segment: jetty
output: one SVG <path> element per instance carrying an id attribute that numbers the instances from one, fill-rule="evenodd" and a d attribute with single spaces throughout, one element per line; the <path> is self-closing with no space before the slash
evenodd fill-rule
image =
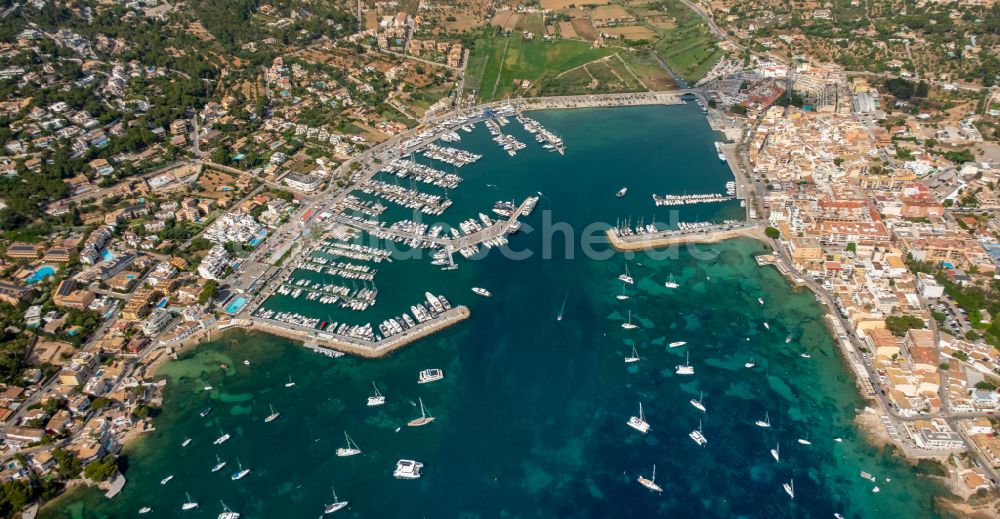
<path id="1" fill-rule="evenodd" d="M 390 337 L 376 341 L 372 341 L 321 331 L 314 328 L 283 322 L 275 322 L 257 317 L 250 317 L 242 321 L 249 321 L 248 325 L 241 327 L 284 337 L 301 342 L 314 351 L 319 347 L 369 358 L 380 358 L 401 347 L 453 325 L 469 317 L 471 312 L 464 306 L 456 306 L 439 314 L 436 318 L 425 321 Z"/>
<path id="2" fill-rule="evenodd" d="M 769 241 L 760 227 L 752 222 L 735 225 L 720 225 L 684 230 L 666 230 L 657 232 L 627 235 L 623 235 L 613 228 L 606 230 L 606 234 L 611 245 L 616 251 L 632 251 L 652 249 L 687 243 L 713 243 L 729 239 L 742 237 L 755 239 L 764 242 Z"/>

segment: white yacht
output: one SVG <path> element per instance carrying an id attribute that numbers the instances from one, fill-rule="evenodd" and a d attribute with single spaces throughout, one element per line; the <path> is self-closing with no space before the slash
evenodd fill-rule
<path id="1" fill-rule="evenodd" d="M 792 339 L 792 335 L 790 333 L 787 337 L 786 335 L 785 342 L 786 344 L 790 343 Z"/>
<path id="2" fill-rule="evenodd" d="M 231 437 L 228 433 L 224 433 L 223 434 L 220 428 L 220 433 L 222 433 L 217 439 L 212 443 L 215 445 L 220 445 L 224 443 L 230 439 Z"/>
<path id="3" fill-rule="evenodd" d="M 271 412 L 264 420 L 265 423 L 269 423 L 273 421 L 279 417 L 280 413 L 275 411 L 272 405 L 268 404 Z"/>
<path id="4" fill-rule="evenodd" d="M 628 313 L 628 319 L 626 323 L 621 323 L 621 327 L 628 330 L 637 328 L 638 326 L 632 323 L 631 322 L 631 310 L 629 310 Z"/>
<path id="5" fill-rule="evenodd" d="M 152 508 L 147 506 L 148 507 L 143 507 L 139 509 L 138 513 L 141 514 L 145 514 L 149 513 L 153 510 Z"/>
<path id="6" fill-rule="evenodd" d="M 618 295 L 616 295 L 616 299 L 621 300 L 625 300 L 629 299 L 630 296 L 626 295 L 625 292 L 625 287 L 623 283 L 622 288 L 622 293 Z"/>
<path id="7" fill-rule="evenodd" d="M 655 465 L 653 465 L 652 477 L 648 479 L 640 475 L 637 479 L 639 483 L 648 489 L 655 492 L 662 493 L 663 491 L 661 487 L 655 483 Z"/>
<path id="8" fill-rule="evenodd" d="M 640 401 L 639 406 L 639 416 L 633 416 L 628 420 L 627 425 L 640 432 L 644 434 L 648 433 L 650 429 L 650 425 L 644 420 L 644 416 L 641 403 Z"/>
<path id="9" fill-rule="evenodd" d="M 806 439 L 799 438 L 797 441 L 801 444 L 804 445 L 811 445 L 811 441 L 810 441 Z"/>
<path id="10" fill-rule="evenodd" d="M 763 298 L 759 297 L 758 296 L 757 301 L 758 301 L 760 305 L 764 305 L 765 302 Z"/>
<path id="11" fill-rule="evenodd" d="M 362 452 L 345 431 L 344 433 L 347 444 L 347 448 L 338 448 L 336 451 L 336 455 L 340 457 L 347 457 L 356 455 Z"/>
<path id="12" fill-rule="evenodd" d="M 385 398 L 379 391 L 373 380 L 372 382 L 375 393 L 373 396 L 368 397 L 367 406 L 371 407 L 376 406 L 382 406 L 385 402 Z"/>
<path id="13" fill-rule="evenodd" d="M 770 450 L 770 453 L 777 463 L 778 462 L 780 461 L 780 444 L 776 444 L 775 448 Z"/>
<path id="14" fill-rule="evenodd" d="M 421 417 L 415 419 L 408 422 L 407 425 L 413 427 L 422 426 L 433 422 L 436 418 L 427 413 L 421 398 L 418 398 L 421 413 Z"/>
<path id="15" fill-rule="evenodd" d="M 768 322 L 764 322 L 763 325 L 766 328 L 764 329 L 770 330 L 770 326 Z"/>
<path id="16" fill-rule="evenodd" d="M 702 429 L 702 424 L 700 419 L 699 422 L 699 427 L 695 430 L 689 433 L 689 437 L 696 443 L 700 446 L 707 444 L 707 440 L 703 434 Z"/>
<path id="17" fill-rule="evenodd" d="M 811 357 L 812 356 L 808 353 L 804 353 L 806 352 L 800 354 L 800 357 L 806 359 L 810 359 Z"/>
<path id="18" fill-rule="evenodd" d="M 193 501 L 190 496 L 189 493 L 185 493 L 186 497 L 186 502 L 183 503 L 181 508 L 183 512 L 184 511 L 190 510 L 198 507 L 198 503 Z"/>
<path id="19" fill-rule="evenodd" d="M 756 366 L 755 362 L 753 358 L 752 357 L 749 361 L 744 364 L 745 368 L 750 369 Z"/>
<path id="20" fill-rule="evenodd" d="M 675 289 L 679 287 L 679 285 L 675 280 L 672 274 L 670 274 L 668 279 L 664 284 L 665 288 Z"/>
<path id="21" fill-rule="evenodd" d="M 330 504 L 325 506 L 324 510 L 324 514 L 329 514 L 340 510 L 348 505 L 348 501 L 340 501 L 337 496 L 334 490 L 331 488 L 334 500 L 334 502 Z"/>
<path id="22" fill-rule="evenodd" d="M 290 388 L 295 386 L 295 382 L 292 379 L 290 375 L 288 379 L 289 381 L 283 385 L 287 388 Z"/>
<path id="23" fill-rule="evenodd" d="M 239 470 L 235 472 L 231 475 L 231 480 L 235 481 L 241 479 L 246 476 L 251 472 L 250 469 L 242 467 L 242 466 L 238 458 L 237 461 Z"/>
<path id="24" fill-rule="evenodd" d="M 626 263 L 625 268 L 625 273 L 622 274 L 618 276 L 618 279 L 627 284 L 634 284 L 634 280 L 633 279 L 630 275 L 628 270 L 628 266 Z"/>
<path id="25" fill-rule="evenodd" d="M 422 463 L 412 460 L 400 459 L 397 463 L 393 476 L 399 479 L 416 479 L 422 476 L 420 472 L 423 466 Z"/>
<path id="26" fill-rule="evenodd" d="M 218 515 L 217 519 L 239 519 L 240 515 L 238 512 L 234 512 L 227 507 L 224 502 L 220 502 L 223 508 L 223 512 Z"/>
<path id="27" fill-rule="evenodd" d="M 674 341 L 668 344 L 669 348 L 674 348 L 682 346 L 687 344 L 687 341 Z"/>
<path id="28" fill-rule="evenodd" d="M 483 288 L 477 287 L 472 287 L 471 290 L 478 295 L 482 296 L 487 298 L 492 296 L 491 292 Z"/>
<path id="29" fill-rule="evenodd" d="M 419 378 L 418 383 L 423 384 L 432 382 L 443 379 L 444 375 L 442 370 L 435 368 L 423 370 L 419 374 Z"/>
<path id="30" fill-rule="evenodd" d="M 758 426 L 764 428 L 768 428 L 772 425 L 771 424 L 769 420 L 769 416 L 767 412 L 765 414 L 765 419 L 761 420 L 758 420 L 754 423 Z"/>
<path id="31" fill-rule="evenodd" d="M 625 357 L 625 363 L 634 363 L 639 361 L 640 359 L 634 346 L 632 348 L 632 352 L 631 356 L 629 356 Z"/>
<path id="32" fill-rule="evenodd" d="M 791 499 L 794 499 L 794 482 L 795 481 L 791 480 L 787 483 L 784 483 L 783 486 L 784 489 Z"/>
<path id="33" fill-rule="evenodd" d="M 160 482 L 161 485 L 165 485 L 175 477 L 172 475 L 168 475 L 167 477 L 163 478 Z"/>
<path id="34" fill-rule="evenodd" d="M 618 191 L 616 193 L 616 197 L 620 197 L 618 198 L 624 197 L 627 193 L 627 187 L 623 187 Z"/>
<path id="35" fill-rule="evenodd" d="M 690 400 L 691 405 L 703 412 L 707 411 L 702 402 L 703 396 L 703 392 L 700 392 L 699 398 Z"/>
<path id="36" fill-rule="evenodd" d="M 191 443 L 192 439 L 191 438 L 187 438 L 182 443 L 182 447 L 186 447 L 187 446 Z"/>
<path id="37" fill-rule="evenodd" d="M 220 459 L 218 455 L 216 455 L 217 461 L 216 466 L 215 464 L 211 470 L 212 473 L 217 472 L 226 466 L 227 462 Z"/>
<path id="38" fill-rule="evenodd" d="M 689 360 L 689 351 L 686 355 L 686 359 L 685 364 L 681 365 L 677 365 L 675 369 L 675 373 L 679 375 L 693 375 L 695 371 L 693 366 L 690 365 Z"/>

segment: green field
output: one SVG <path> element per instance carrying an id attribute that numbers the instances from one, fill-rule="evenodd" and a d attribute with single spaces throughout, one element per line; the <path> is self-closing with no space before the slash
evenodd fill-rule
<path id="1" fill-rule="evenodd" d="M 709 69 L 722 57 L 722 53 L 715 45 L 717 40 L 709 31 L 707 24 L 691 10 L 675 0 L 663 0 L 660 4 L 666 12 L 677 20 L 677 26 L 663 32 L 663 37 L 655 46 L 655 51 L 670 67 L 675 72 L 685 79 L 691 85 L 706 74 Z"/>
<path id="2" fill-rule="evenodd" d="M 501 99 L 516 93 L 514 79 L 531 81 L 533 86 L 530 92 L 541 88 L 541 84 L 547 83 L 563 72 L 620 51 L 618 48 L 593 48 L 589 43 L 571 40 L 541 41 L 524 42 L 519 35 L 502 38 L 478 39 L 469 58 L 465 87 L 466 93 L 476 89 L 478 101 Z"/>

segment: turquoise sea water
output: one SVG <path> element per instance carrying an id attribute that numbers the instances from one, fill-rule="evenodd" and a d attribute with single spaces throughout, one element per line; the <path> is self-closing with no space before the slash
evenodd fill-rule
<path id="1" fill-rule="evenodd" d="M 759 243 L 740 240 L 674 251 L 661 258 L 612 254 L 591 260 L 576 245 L 568 255 L 560 243 L 545 260 L 541 230 L 515 235 L 511 248 L 536 252 L 530 258 L 514 261 L 492 253 L 480 261 L 464 261 L 458 271 L 442 272 L 423 259 L 381 265 L 379 303 L 363 314 L 334 311 L 296 299 L 268 303 L 309 312 L 331 312 L 331 320 L 375 321 L 403 312 L 429 289 L 471 308 L 469 320 L 380 360 L 329 359 L 269 335 L 230 334 L 164 367 L 166 402 L 155 431 L 128 449 L 125 491 L 110 502 L 97 492 L 76 492 L 45 510 L 43 517 L 125 517 L 148 505 L 155 511 L 143 517 L 215 517 L 221 510 L 220 499 L 245 517 L 316 517 L 331 500 L 330 487 L 351 504 L 336 517 L 834 517 L 935 517 L 932 499 L 943 491 L 902 462 L 865 444 L 851 422 L 862 403 L 823 323 L 822 310 L 808 291 L 794 291 L 774 269 L 757 267 L 752 256 L 766 251 Z M 712 132 L 693 106 L 543 112 L 533 116 L 567 140 L 566 157 L 540 152 L 534 144 L 509 161 L 480 128 L 458 146 L 487 154 L 486 160 L 458 171 L 465 180 L 444 220 L 453 223 L 488 210 L 494 200 L 542 191 L 546 197 L 526 223 L 541 229 L 545 210 L 577 231 L 592 222 L 654 214 L 649 193 L 717 192 L 731 176 L 715 157 Z M 741 210 L 736 203 L 683 208 L 682 219 L 732 218 Z M 393 479 L 392 470 L 400 457 L 424 462 L 424 477 L 413 482 Z M 625 425 L 641 400 L 651 431 L 645 437 Z M 663 495 L 651 494 L 634 480 L 655 464 Z M 365 453 L 351 458 L 336 457 L 345 429 Z M 404 425 L 419 414 L 419 396 L 437 420 L 419 429 Z M 433 367 L 445 370 L 444 381 L 417 385 L 418 371 Z M 616 299 L 626 261 L 635 280 L 624 302 Z M 365 406 L 374 380 L 388 399 L 384 407 Z M 701 448 L 687 437 L 701 419 L 708 444 Z M 238 482 L 228 478 L 237 458 L 253 472 Z M 673 373 L 687 352 L 697 373 L 686 377 Z M 196 511 L 180 512 L 186 491 L 202 506 Z M 469 292 L 471 285 L 489 288 L 494 296 L 486 300 Z M 858 473 L 863 470 L 878 476 L 879 494 Z M 780 484 L 795 480 L 796 500 L 789 500 Z M 707 414 L 688 403 L 703 391 Z M 210 473 L 216 455 L 230 463 L 223 471 Z M 277 421 L 264 423 L 270 405 L 283 414 Z M 630 309 L 638 330 L 620 328 Z M 222 430 L 233 436 L 225 445 L 211 445 Z M 662 287 L 669 274 L 682 285 L 675 291 Z M 642 360 L 624 364 L 634 345 Z M 780 443 L 781 461 L 776 463 L 768 451 Z M 753 425 L 768 412 L 770 429 Z M 624 184 L 630 188 L 625 200 L 613 196 Z M 215 410 L 204 419 L 197 413 L 209 405 Z M 684 340 L 687 346 L 669 349 L 668 342 Z M 742 365 L 753 357 L 754 370 Z"/>

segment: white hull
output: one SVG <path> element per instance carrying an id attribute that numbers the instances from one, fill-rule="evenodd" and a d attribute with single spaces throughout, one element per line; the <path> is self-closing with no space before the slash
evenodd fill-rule
<path id="1" fill-rule="evenodd" d="M 652 491 L 659 493 L 663 492 L 662 488 L 653 481 L 640 476 L 637 481 L 646 488 Z"/>
<path id="2" fill-rule="evenodd" d="M 338 448 L 335 454 L 340 457 L 347 457 L 356 455 L 361 454 L 362 451 L 360 449 L 356 449 Z"/>
<path id="3" fill-rule="evenodd" d="M 384 405 L 385 401 L 385 396 L 374 396 L 368 398 L 367 406 L 371 407 Z"/>
<path id="4" fill-rule="evenodd" d="M 637 417 L 631 417 L 627 424 L 629 426 L 645 435 L 650 429 L 650 425 L 643 420 Z"/>

